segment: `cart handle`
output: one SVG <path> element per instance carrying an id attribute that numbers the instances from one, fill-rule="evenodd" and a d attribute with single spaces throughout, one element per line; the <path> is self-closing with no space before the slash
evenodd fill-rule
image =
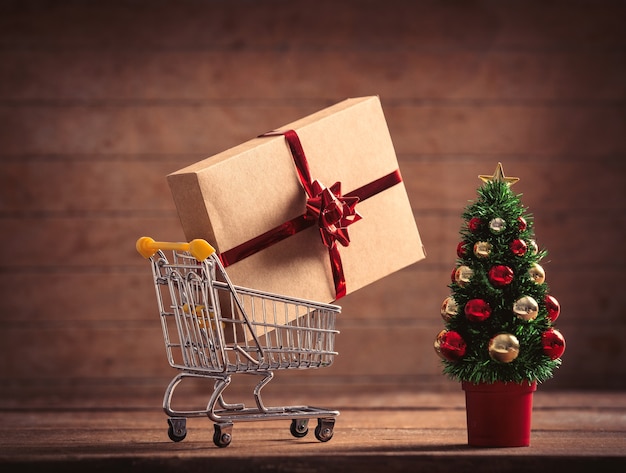
<path id="1" fill-rule="evenodd" d="M 138 239 L 136 243 L 136 249 L 146 259 L 151 257 L 159 250 L 169 250 L 184 251 L 188 252 L 199 261 L 203 261 L 210 256 L 215 253 L 215 249 L 206 241 L 202 239 L 195 239 L 188 243 L 182 242 L 158 242 L 151 238 L 145 236 Z"/>

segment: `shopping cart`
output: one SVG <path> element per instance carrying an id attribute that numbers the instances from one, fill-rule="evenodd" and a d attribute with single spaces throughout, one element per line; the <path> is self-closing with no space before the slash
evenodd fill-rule
<path id="1" fill-rule="evenodd" d="M 273 379 L 273 370 L 329 367 L 338 353 L 334 351 L 335 319 L 341 307 L 273 294 L 233 285 L 213 248 L 205 240 L 194 240 L 189 243 L 156 242 L 148 237 L 141 237 L 135 247 L 151 264 L 167 357 L 170 365 L 180 371 L 169 384 L 164 395 L 163 408 L 168 417 L 168 436 L 175 442 L 183 440 L 187 433 L 186 418 L 208 416 L 214 423 L 213 442 L 220 448 L 231 444 L 233 422 L 284 419 L 291 420 L 290 432 L 295 437 L 304 437 L 308 432 L 308 421 L 315 417 L 318 421 L 314 436 L 322 443 L 332 439 L 337 411 L 307 406 L 265 407 L 260 391 Z M 215 381 L 206 410 L 177 411 L 172 408 L 172 398 L 176 387 L 186 378 L 208 378 Z M 231 375 L 241 373 L 261 376 L 253 391 L 256 407 L 226 403 L 222 395 L 231 382 Z M 167 259 L 165 251 L 171 252 L 171 260 Z"/>

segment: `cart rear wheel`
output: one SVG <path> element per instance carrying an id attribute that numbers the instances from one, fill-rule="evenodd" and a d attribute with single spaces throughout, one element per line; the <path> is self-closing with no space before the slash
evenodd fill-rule
<path id="1" fill-rule="evenodd" d="M 225 423 L 223 424 L 214 424 L 215 432 L 214 430 L 213 441 L 216 446 L 222 448 L 229 446 L 231 442 L 232 438 L 232 431 L 233 423 Z"/>
<path id="2" fill-rule="evenodd" d="M 186 423 L 186 418 L 168 418 L 168 435 L 171 440 L 175 442 L 179 442 L 185 439 L 187 434 Z"/>
<path id="3" fill-rule="evenodd" d="M 308 432 L 308 419 L 293 419 L 290 427 L 290 431 L 293 436 L 297 438 L 301 438 L 306 436 Z"/>
<path id="4" fill-rule="evenodd" d="M 315 437 L 321 442 L 326 442 L 330 440 L 333 436 L 333 432 L 335 420 L 334 418 L 329 418 L 325 419 L 321 418 L 318 420 L 318 424 L 315 429 Z"/>

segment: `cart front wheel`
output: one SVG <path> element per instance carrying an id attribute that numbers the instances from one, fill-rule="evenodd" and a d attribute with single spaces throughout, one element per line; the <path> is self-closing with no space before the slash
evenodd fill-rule
<path id="1" fill-rule="evenodd" d="M 185 439 L 187 434 L 186 423 L 186 418 L 168 418 L 168 435 L 171 440 L 175 442 L 179 442 Z"/>
<path id="2" fill-rule="evenodd" d="M 308 432 L 308 419 L 293 419 L 291 424 L 290 431 L 293 436 L 297 438 L 301 438 L 306 436 Z"/>
<path id="3" fill-rule="evenodd" d="M 225 423 L 223 424 L 214 424 L 215 429 L 213 438 L 214 444 L 218 447 L 223 448 L 229 446 L 231 442 L 232 438 L 232 431 L 233 423 Z"/>
<path id="4" fill-rule="evenodd" d="M 318 424 L 315 429 L 315 437 L 321 442 L 326 442 L 330 440 L 333 436 L 333 432 L 335 420 L 334 418 L 320 418 L 318 420 Z"/>

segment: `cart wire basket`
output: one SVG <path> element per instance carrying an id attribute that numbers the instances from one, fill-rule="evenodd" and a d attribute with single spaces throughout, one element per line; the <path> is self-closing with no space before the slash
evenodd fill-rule
<path id="1" fill-rule="evenodd" d="M 168 436 L 177 443 L 187 436 L 186 418 L 208 416 L 214 423 L 213 441 L 217 447 L 227 447 L 231 442 L 234 422 L 285 419 L 291 420 L 290 432 L 296 438 L 304 437 L 308 432 L 308 421 L 316 417 L 315 437 L 323 443 L 331 439 L 338 411 L 308 406 L 266 407 L 260 392 L 273 378 L 274 370 L 319 368 L 331 366 L 337 353 L 334 349 L 335 336 L 339 333 L 335 328 L 335 319 L 341 308 L 337 306 L 279 295 L 233 285 L 213 248 L 204 240 L 194 240 L 188 243 L 157 242 L 148 236 L 137 239 L 136 250 L 150 261 L 167 356 L 170 365 L 179 371 L 166 388 L 162 407 L 168 417 Z M 185 378 L 208 378 L 215 381 L 206 409 L 183 411 L 172 409 L 173 392 Z M 223 394 L 234 374 L 258 375 L 261 379 L 252 390 L 256 406 L 247 408 L 243 403 L 231 404 L 224 401 Z"/>

